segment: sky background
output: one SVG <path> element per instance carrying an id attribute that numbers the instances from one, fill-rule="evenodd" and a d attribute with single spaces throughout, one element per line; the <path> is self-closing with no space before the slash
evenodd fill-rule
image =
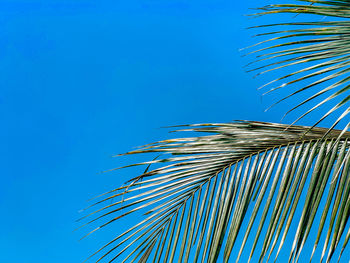
<path id="1" fill-rule="evenodd" d="M 253 74 L 246 73 L 242 66 L 252 60 L 241 55 L 240 49 L 255 43 L 247 27 L 268 19 L 252 19 L 244 15 L 254 12 L 248 8 L 264 5 L 269 1 L 228 1 L 218 0 L 174 1 L 170 0 L 134 1 L 45 0 L 41 1 L 1 0 L 0 5 L 0 116 L 3 127 L 0 131 L 2 146 L 0 151 L 3 174 L 0 186 L 1 233 L 0 238 L 0 263 L 72 263 L 81 262 L 112 235 L 105 232 L 79 242 L 86 230 L 72 231 L 80 225 L 74 221 L 80 217 L 78 211 L 89 204 L 88 199 L 118 186 L 135 175 L 128 170 L 101 174 L 101 172 L 139 159 L 111 158 L 115 154 L 125 152 L 143 144 L 171 137 L 163 126 L 191 123 L 214 122 L 226 122 L 237 119 L 279 122 L 284 112 L 290 108 L 288 103 L 264 113 L 274 97 L 262 97 L 257 88 L 266 82 L 267 77 L 253 78 Z M 114 226 L 110 231 L 117 231 L 118 227 Z"/>

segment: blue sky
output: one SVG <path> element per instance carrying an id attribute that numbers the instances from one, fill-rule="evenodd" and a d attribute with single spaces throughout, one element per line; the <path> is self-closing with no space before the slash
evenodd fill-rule
<path id="1" fill-rule="evenodd" d="M 0 188 L 0 208 L 3 214 L 0 218 L 2 229 L 0 263 L 71 263 L 80 262 L 109 237 L 112 233 L 101 233 L 79 242 L 85 230 L 73 231 L 78 225 L 75 221 L 80 216 L 78 211 L 89 204 L 87 199 L 120 185 L 133 175 L 129 170 L 102 174 L 100 172 L 137 160 L 137 158 L 111 158 L 113 154 L 126 152 L 134 147 L 168 137 L 167 131 L 159 127 L 188 123 L 213 122 L 226 122 L 236 119 L 242 119 L 279 122 L 288 105 L 264 113 L 264 109 L 269 106 L 270 98 L 262 99 L 257 88 L 264 83 L 264 77 L 254 78 L 242 68 L 250 60 L 241 56 L 240 49 L 255 42 L 249 37 L 253 34 L 244 28 L 255 24 L 256 19 L 250 19 L 243 15 L 253 12 L 247 8 L 263 5 L 263 1 L 131 1 L 93 1 L 83 0 L 67 1 L 2 0 L 0 4 L 0 57 L 1 79 L 0 109 L 3 126 L 0 132 L 3 144 L 0 151 L 3 170 L 2 182 Z"/>

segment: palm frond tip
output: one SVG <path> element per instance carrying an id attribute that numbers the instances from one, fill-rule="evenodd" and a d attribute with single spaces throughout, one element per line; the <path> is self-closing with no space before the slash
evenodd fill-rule
<path id="1" fill-rule="evenodd" d="M 333 130 L 325 141 L 321 139 L 327 129 L 315 128 L 305 135 L 305 131 L 311 127 L 295 126 L 289 127 L 279 124 L 243 121 L 234 123 L 189 125 L 184 130 L 204 134 L 203 136 L 167 140 L 158 142 L 126 154 L 147 153 L 161 153 L 169 156 L 142 164 L 162 165 L 149 170 L 132 179 L 129 184 L 103 195 L 96 205 L 97 209 L 84 217 L 88 224 L 97 221 L 100 225 L 98 229 L 109 225 L 122 217 L 132 214 L 143 213 L 139 223 L 119 235 L 95 253 L 99 255 L 97 262 L 104 260 L 119 262 L 215 262 L 235 261 L 231 255 L 234 245 L 241 249 L 235 255 L 237 263 L 245 248 L 250 250 L 250 259 L 258 247 L 260 250 L 260 261 L 271 256 L 277 257 L 288 235 L 294 235 L 293 244 L 289 244 L 290 250 L 290 262 L 297 260 L 309 236 L 311 228 L 317 226 L 317 237 L 314 241 L 314 251 L 320 246 L 322 256 L 328 260 L 332 257 L 336 248 L 341 245 L 343 251 L 349 241 L 350 229 L 348 221 L 350 213 L 350 145 L 348 140 L 350 134 L 346 133 L 339 139 L 340 131 Z M 292 223 L 298 224 L 295 234 L 289 231 Z M 239 232 L 244 234 L 241 244 L 236 243 Z M 252 245 L 248 245 L 247 238 L 253 238 Z M 316 217 L 317 211 L 321 212 L 320 218 Z M 259 238 L 264 241 L 261 246 L 258 242 Z"/>

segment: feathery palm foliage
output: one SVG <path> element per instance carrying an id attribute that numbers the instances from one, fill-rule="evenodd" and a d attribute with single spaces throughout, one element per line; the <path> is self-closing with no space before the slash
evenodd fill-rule
<path id="1" fill-rule="evenodd" d="M 314 88 L 316 92 L 290 110 L 291 111 L 326 94 L 331 93 L 303 114 L 301 118 L 333 100 L 338 99 L 316 124 L 310 127 L 248 121 L 240 121 L 229 123 L 189 125 L 181 127 L 182 131 L 204 134 L 200 136 L 166 140 L 147 145 L 138 150 L 124 154 L 155 153 L 160 154 L 155 160 L 129 166 L 145 165 L 147 170 L 129 181 L 126 185 L 101 195 L 96 203 L 91 206 L 96 208 L 84 217 L 87 225 L 100 221 L 100 226 L 93 230 L 89 234 L 131 214 L 141 216 L 140 222 L 117 236 L 93 254 L 98 261 L 126 262 L 238 262 L 244 250 L 250 251 L 249 260 L 255 252 L 260 254 L 259 261 L 277 259 L 288 235 L 293 237 L 290 247 L 289 262 L 297 262 L 312 230 L 316 231 L 313 250 L 310 254 L 311 261 L 316 250 L 321 252 L 321 261 L 329 262 L 334 256 L 336 248 L 340 246 L 339 260 L 350 239 L 350 134 L 347 130 L 350 124 L 346 124 L 344 130 L 334 130 L 335 126 L 350 113 L 349 100 L 350 29 L 350 1 L 344 0 L 321 1 L 301 0 L 299 4 L 284 4 L 264 6 L 259 14 L 288 13 L 317 15 L 314 22 L 292 22 L 261 26 L 267 29 L 279 28 L 259 35 L 278 35 L 260 43 L 270 45 L 253 52 L 262 52 L 255 63 L 265 63 L 253 69 L 263 73 L 280 68 L 307 65 L 289 74 L 279 77 L 265 85 L 274 85 L 269 92 L 298 84 L 298 88 L 280 102 L 292 96 Z M 329 129 L 314 127 L 341 107 L 346 108 Z M 233 246 L 239 247 L 238 254 L 232 255 Z M 238 233 L 243 233 L 242 242 L 237 242 Z M 328 17 L 338 17 L 337 21 L 327 21 Z M 281 40 L 282 43 L 270 44 Z"/>
<path id="2" fill-rule="evenodd" d="M 263 63 L 262 65 L 250 69 L 249 71 L 260 71 L 257 75 L 289 67 L 293 72 L 275 79 L 260 87 L 273 86 L 264 94 L 288 87 L 293 90 L 289 95 L 279 100 L 272 106 L 298 94 L 303 94 L 312 89 L 312 94 L 306 96 L 306 98 L 289 110 L 287 114 L 306 104 L 317 102 L 300 116 L 296 121 L 322 107 L 330 107 L 314 125 L 316 125 L 334 113 L 337 109 L 345 108 L 330 128 L 332 129 L 350 113 L 349 103 L 350 99 L 350 74 L 350 1 L 346 0 L 323 1 L 305 0 L 299 0 L 302 4 L 287 4 L 271 5 L 260 8 L 261 12 L 256 15 L 263 15 L 280 13 L 303 14 L 311 14 L 314 21 L 310 22 L 293 21 L 285 22 L 267 25 L 256 26 L 253 28 L 265 28 L 270 30 L 257 36 L 264 36 L 273 35 L 270 39 L 260 42 L 255 45 L 262 45 L 268 43 L 268 46 L 256 50 L 250 53 L 258 53 L 257 58 L 253 63 Z M 350 123 L 347 123 L 344 132 L 349 128 Z"/>
<path id="3" fill-rule="evenodd" d="M 132 263 L 141 256 L 148 257 L 152 252 L 154 262 L 174 262 L 175 252 L 179 261 L 194 262 L 216 262 L 222 247 L 224 262 L 228 261 L 233 246 L 249 206 L 253 207 L 240 252 L 244 247 L 253 224 L 258 224 L 258 230 L 251 253 L 254 251 L 264 223 L 269 226 L 265 234 L 261 257 L 269 256 L 280 240 L 278 247 L 279 251 L 285 239 L 299 203 L 302 191 L 307 189 L 305 183 L 309 182 L 306 198 L 298 225 L 291 254 L 291 259 L 298 256 L 307 238 L 317 211 L 322 210 L 322 218 L 315 244 L 315 249 L 325 225 L 326 216 L 331 216 L 326 238 L 323 246 L 323 255 L 329 245 L 328 259 L 330 258 L 339 242 L 343 232 L 348 231 L 343 247 L 347 244 L 350 234 L 346 227 L 350 206 L 350 152 L 349 133 L 345 133 L 338 141 L 340 131 L 332 130 L 329 140 L 321 140 L 327 129 L 315 128 L 304 136 L 304 131 L 310 127 L 294 126 L 286 130 L 287 125 L 256 122 L 234 122 L 236 123 L 192 125 L 186 129 L 211 134 L 205 136 L 168 140 L 155 143 L 126 154 L 151 153 L 171 154 L 173 156 L 142 163 L 146 165 L 161 163 L 165 166 L 148 171 L 130 180 L 128 185 L 114 190 L 103 195 L 101 200 L 96 203 L 103 206 L 86 217 L 97 216 L 88 223 L 107 218 L 98 229 L 108 225 L 121 217 L 140 210 L 146 211 L 142 221 L 117 237 L 99 250 L 106 251 L 98 261 L 120 249 L 113 257 L 120 262 L 130 259 Z M 269 222 L 265 221 L 269 210 L 273 211 Z M 327 202 L 320 207 L 322 196 L 327 197 Z M 263 214 L 257 219 L 258 210 L 263 208 Z M 266 194 L 267 200 L 262 204 Z"/>

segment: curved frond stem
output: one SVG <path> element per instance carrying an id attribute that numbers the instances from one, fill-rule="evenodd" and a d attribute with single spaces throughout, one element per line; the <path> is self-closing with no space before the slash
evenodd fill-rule
<path id="1" fill-rule="evenodd" d="M 238 237 L 243 230 L 243 238 L 235 262 L 239 260 L 255 225 L 254 240 L 250 247 L 249 260 L 253 260 L 256 251 L 260 249 L 259 262 L 263 261 L 265 257 L 269 260 L 279 240 L 276 259 L 286 239 L 293 221 L 297 219 L 298 207 L 302 210 L 291 248 L 290 261 L 298 259 L 311 231 L 317 211 L 323 211 L 314 247 L 314 251 L 322 238 L 325 222 L 330 217 L 330 225 L 324 245 L 322 257 L 331 258 L 343 235 L 348 232 L 347 223 L 350 203 L 345 197 L 350 193 L 349 180 L 350 153 L 349 132 L 315 127 L 297 126 L 260 122 L 238 121 L 233 123 L 215 124 L 205 124 L 182 126 L 184 131 L 203 134 L 200 136 L 167 140 L 148 145 L 128 154 L 155 153 L 163 152 L 163 159 L 152 160 L 152 167 L 137 176 L 137 186 L 130 180 L 131 187 L 120 196 L 118 191 L 112 191 L 96 200 L 96 213 L 92 212 L 84 219 L 97 215 L 85 224 L 89 225 L 102 221 L 98 227 L 91 231 L 88 235 L 129 215 L 140 215 L 140 222 L 126 230 L 95 252 L 92 256 L 100 255 L 96 262 L 107 260 L 113 262 L 175 262 L 229 262 Z M 303 190 L 307 192 L 305 202 L 301 204 Z M 324 205 L 319 201 L 327 194 L 327 200 Z M 332 205 L 334 192 L 336 202 Z M 261 247 L 259 243 L 259 239 L 263 240 Z M 143 162 L 148 168 L 149 162 Z"/>

